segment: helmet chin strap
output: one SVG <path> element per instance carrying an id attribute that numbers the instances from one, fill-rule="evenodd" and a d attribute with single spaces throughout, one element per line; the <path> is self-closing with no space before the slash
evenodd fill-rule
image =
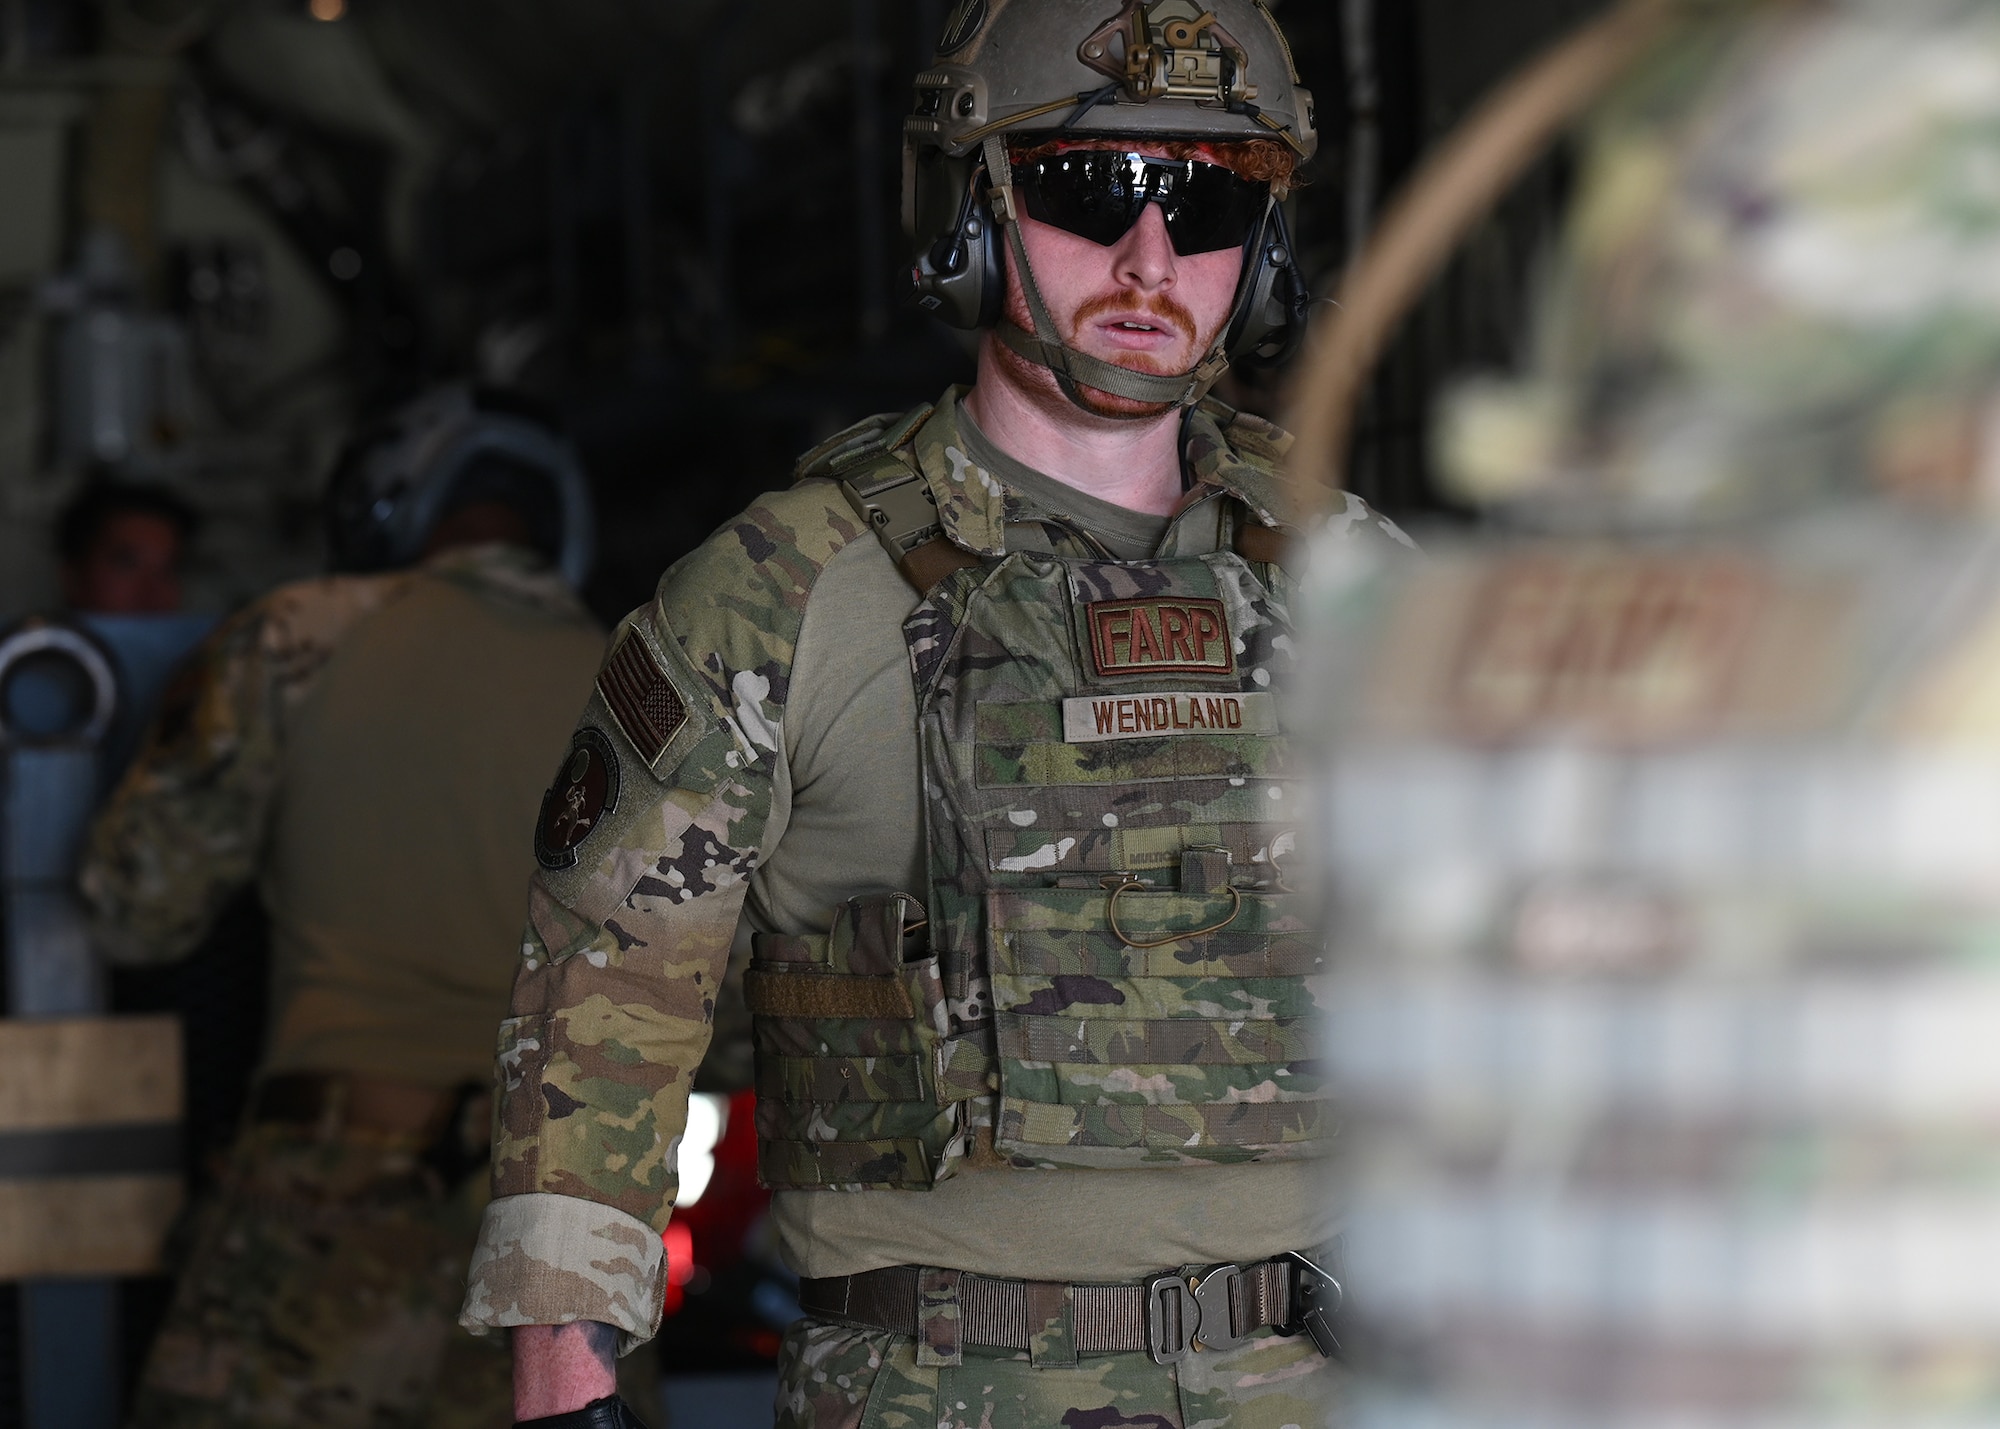
<path id="1" fill-rule="evenodd" d="M 1180 374 L 1153 374 L 1119 366 L 1073 348 L 1063 342 L 1037 286 L 1020 231 L 1011 174 L 1002 137 L 990 134 L 983 140 L 983 154 L 990 186 L 988 196 L 995 221 L 1002 225 L 1012 252 L 1035 331 L 1030 333 L 1004 317 L 996 328 L 999 339 L 1015 353 L 1052 371 L 1063 394 L 1078 407 L 1102 416 L 1080 396 L 1080 385 L 1138 402 L 1187 409 L 1201 400 L 1228 367 L 1226 340 L 1234 321 L 1227 323 L 1196 367 Z M 1236 305 L 1241 305 L 1251 275 L 1247 262 Z M 1130 414 L 1136 420 L 1149 414 Z"/>

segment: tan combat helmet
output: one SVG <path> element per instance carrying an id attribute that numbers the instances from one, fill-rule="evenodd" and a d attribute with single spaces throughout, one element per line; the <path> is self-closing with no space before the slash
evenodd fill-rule
<path id="1" fill-rule="evenodd" d="M 1277 193 L 1245 246 L 1244 270 L 1233 315 L 1212 349 L 1187 374 L 1145 374 L 1101 361 L 1063 344 L 1043 305 L 1020 240 L 1005 140 L 1019 136 L 1130 139 L 1136 142 L 1276 140 L 1308 159 L 1318 146 L 1312 97 L 1298 82 L 1288 45 L 1262 0 L 1122 0 L 1102 0 L 957 0 L 940 40 L 936 63 L 916 77 L 916 103 L 904 126 L 904 225 L 916 248 L 910 278 L 915 302 L 954 327 L 994 327 L 1012 349 L 1052 370 L 1073 401 L 1078 383 L 1136 400 L 1186 406 L 1198 401 L 1234 358 L 1252 354 L 1271 359 L 1291 349 L 1302 334 L 1307 296 L 1292 251 Z M 1036 330 L 1031 334 L 1001 319 L 1006 273 L 1000 250 L 1003 229 L 1013 249 Z"/>

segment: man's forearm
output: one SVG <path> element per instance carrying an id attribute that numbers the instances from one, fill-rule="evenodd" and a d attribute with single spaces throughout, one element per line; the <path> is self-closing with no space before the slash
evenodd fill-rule
<path id="1" fill-rule="evenodd" d="M 512 1329 L 514 1415 L 518 1421 L 575 1411 L 597 1399 L 616 1393 L 616 1351 L 619 1335 L 614 1327 L 595 1321 L 580 1321 L 558 1326 L 523 1326 Z"/>

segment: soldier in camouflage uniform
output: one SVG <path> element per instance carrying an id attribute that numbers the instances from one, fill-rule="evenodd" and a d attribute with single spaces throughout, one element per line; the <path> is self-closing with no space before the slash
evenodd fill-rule
<path id="1" fill-rule="evenodd" d="M 1317 1165 L 1327 1129 L 1310 1047 L 1318 944 L 1285 876 L 1302 817 L 1273 691 L 1290 661 L 1282 539 L 1298 519 L 1278 470 L 1286 435 L 1204 396 L 1232 355 L 1289 341 L 1305 309 L 1276 201 L 1315 137 L 1280 35 L 1261 5 L 1156 0 L 1094 14 L 1064 0 L 963 0 L 919 84 L 905 167 L 920 302 L 984 336 L 976 386 L 842 432 L 804 459 L 794 488 L 759 502 L 676 567 L 621 628 L 542 814 L 522 971 L 499 1040 L 496 1175 L 462 1318 L 472 1328 L 514 1328 L 517 1415 L 542 1429 L 634 1424 L 612 1393 L 612 1354 L 655 1333 L 687 1095 L 734 952 L 753 1016 L 761 1169 L 805 1311 L 780 1356 L 782 1426 L 1309 1425 L 1327 1417 L 1330 1283 L 1317 1268 L 1333 1231 Z M 1398 551 L 1402 534 L 1355 501 L 1341 529 Z"/>
<path id="2" fill-rule="evenodd" d="M 93 833 L 82 881 L 107 951 L 128 964 L 168 961 L 191 952 L 232 892 L 256 879 L 273 928 L 273 1018 L 248 1120 L 213 1196 L 197 1208 L 174 1304 L 146 1365 L 132 1422 L 145 1426 L 496 1426 L 510 1421 L 505 1357 L 456 1331 L 452 1319 L 484 1195 L 485 1096 L 493 1019 L 505 1005 L 526 849 L 518 837 L 603 649 L 602 633 L 529 532 L 557 529 L 551 498 L 570 458 L 549 433 L 448 394 L 417 414 L 390 457 L 429 437 L 445 450 L 405 482 L 395 521 L 413 499 L 430 503 L 423 520 L 378 541 L 370 564 L 416 559 L 404 569 L 307 581 L 279 589 L 226 622 L 198 653 Z M 347 468 L 378 500 L 382 463 L 371 448 Z"/>

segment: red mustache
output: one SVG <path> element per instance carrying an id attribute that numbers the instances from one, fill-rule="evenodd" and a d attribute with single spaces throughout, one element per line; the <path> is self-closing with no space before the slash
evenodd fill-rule
<path id="1" fill-rule="evenodd" d="M 1158 295 L 1149 303 L 1128 292 L 1104 295 L 1086 302 L 1078 309 L 1074 321 L 1074 336 L 1080 335 L 1085 325 L 1105 317 L 1127 317 L 1148 322 L 1153 326 L 1172 328 L 1191 340 L 1195 335 L 1195 321 L 1191 311 L 1166 294 Z"/>

